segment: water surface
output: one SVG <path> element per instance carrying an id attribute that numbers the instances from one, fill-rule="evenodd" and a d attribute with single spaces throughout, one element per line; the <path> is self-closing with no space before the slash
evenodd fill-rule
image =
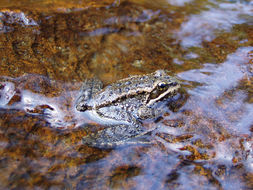
<path id="1" fill-rule="evenodd" d="M 253 182 L 253 104 L 253 5 L 251 1 L 244 0 L 204 0 L 187 0 L 181 1 L 161 0 L 154 2 L 144 0 L 140 1 L 94 1 L 90 0 L 72 1 L 15 1 L 1 0 L 0 5 L 0 135 L 0 189 L 176 189 L 253 189 Z M 174 103 L 166 106 L 165 112 L 160 119 L 144 122 L 145 127 L 157 128 L 150 133 L 151 145 L 138 144 L 121 146 L 108 149 L 95 148 L 83 144 L 82 140 L 90 126 L 99 127 L 96 121 L 75 110 L 75 102 L 79 95 L 79 90 L 85 78 L 98 77 L 106 85 L 130 75 L 151 73 L 158 69 L 165 69 L 182 82 L 182 88 Z"/>

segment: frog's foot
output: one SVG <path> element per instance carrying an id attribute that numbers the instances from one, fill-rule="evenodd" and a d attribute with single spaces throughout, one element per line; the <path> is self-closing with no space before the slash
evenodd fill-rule
<path id="1" fill-rule="evenodd" d="M 135 128 L 134 126 L 123 124 L 119 125 L 113 126 L 109 126 L 105 129 L 101 131 L 96 132 L 83 138 L 83 143 L 94 147 L 103 148 L 110 148 L 121 145 L 134 144 L 151 144 L 146 134 L 150 132 L 152 130 L 147 130 L 142 127 L 143 126 Z"/>

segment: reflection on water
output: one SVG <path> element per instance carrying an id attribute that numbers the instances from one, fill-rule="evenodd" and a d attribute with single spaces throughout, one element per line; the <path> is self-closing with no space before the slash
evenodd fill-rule
<path id="1" fill-rule="evenodd" d="M 176 189 L 251 189 L 253 169 L 253 141 L 252 137 L 253 125 L 253 61 L 252 16 L 253 4 L 249 1 L 197 1 L 189 0 L 179 1 L 161 0 L 154 2 L 144 1 L 99 1 L 85 0 L 68 2 L 62 1 L 27 1 L 14 7 L 12 2 L 6 1 L 0 5 L 0 87 L 0 189 Z M 154 128 L 148 135 L 152 144 L 136 144 L 119 146 L 109 149 L 101 149 L 87 146 L 82 142 L 82 137 L 101 128 L 96 121 L 75 110 L 75 102 L 78 97 L 82 81 L 88 77 L 99 77 L 106 85 L 130 74 L 146 74 L 158 69 L 166 69 L 182 81 L 182 88 L 176 100 L 165 106 L 166 113 L 156 120 L 147 120 L 142 125 Z"/>
<path id="2" fill-rule="evenodd" d="M 50 81 L 46 78 L 42 76 L 29 74 L 18 78 L 14 78 L 6 77 L 2 78 L 0 89 L 1 95 L 0 104 L 2 108 L 9 109 L 20 110 L 24 111 L 29 114 L 43 118 L 50 123 L 50 126 L 63 129 L 70 128 L 77 126 L 84 122 L 82 118 L 82 114 L 76 113 L 74 105 L 79 93 L 80 83 L 63 83 L 54 81 Z"/>
<path id="3" fill-rule="evenodd" d="M 233 130 L 237 133 L 241 133 L 250 134 L 250 128 L 253 122 L 253 118 L 251 117 L 253 113 L 253 105 L 249 103 L 245 102 L 247 92 L 240 90 L 239 86 L 240 84 L 239 82 L 244 78 L 249 79 L 250 73 L 245 72 L 245 65 L 249 60 L 249 54 L 252 53 L 253 47 L 245 47 L 239 49 L 234 53 L 228 56 L 227 60 L 223 63 L 218 65 L 212 64 L 204 64 L 201 69 L 187 71 L 179 74 L 180 77 L 185 80 L 202 84 L 192 90 L 188 91 L 192 96 L 191 97 L 194 102 L 198 101 L 197 107 L 201 107 L 206 113 L 210 117 L 218 121 L 222 121 L 232 126 L 227 130 Z M 229 97 L 224 93 L 229 92 L 233 91 Z M 192 107 L 192 103 L 190 106 Z"/>
<path id="4" fill-rule="evenodd" d="M 253 111 L 253 105 L 246 102 L 247 95 L 247 91 L 240 89 L 240 81 L 249 78 L 249 73 L 244 71 L 245 64 L 248 62 L 253 49 L 252 47 L 246 47 L 238 49 L 235 53 L 228 56 L 227 60 L 223 63 L 218 65 L 212 64 L 206 64 L 202 66 L 204 68 L 187 71 L 178 75 L 185 80 L 191 82 L 196 82 L 198 84 L 194 89 L 187 91 L 191 94 L 191 98 L 183 109 L 198 110 L 194 115 L 198 115 L 199 107 L 203 113 L 209 119 L 216 121 L 223 128 L 227 131 L 229 131 L 229 135 L 237 137 L 250 136 L 253 121 L 252 117 Z M 215 149 L 216 155 L 214 159 L 222 163 L 226 160 L 226 164 L 231 165 L 233 159 L 234 149 L 227 149 L 233 143 L 228 140 L 215 145 Z M 245 167 L 251 172 L 253 171 L 252 164 L 249 164 L 249 160 L 253 160 L 250 153 L 245 159 L 246 159 Z M 248 142 L 244 143 L 245 149 L 250 150 Z"/>
<path id="5" fill-rule="evenodd" d="M 189 3 L 193 1 L 191 0 L 167 0 L 168 3 L 172 5 L 179 6 L 183 6 L 186 4 L 184 3 Z"/>
<path id="6" fill-rule="evenodd" d="M 181 40 L 181 45 L 184 47 L 199 46 L 204 41 L 210 41 L 214 39 L 216 35 L 215 33 L 229 31 L 233 25 L 238 24 L 246 23 L 249 21 L 246 19 L 244 19 L 243 15 L 248 15 L 252 14 L 253 8 L 248 4 L 238 2 L 233 4 L 229 3 L 222 3 L 218 5 L 218 9 L 215 4 L 215 8 L 208 6 L 209 10 L 201 12 L 200 14 L 195 15 L 191 15 L 187 21 L 181 25 L 180 31 L 176 33 L 178 39 Z"/>

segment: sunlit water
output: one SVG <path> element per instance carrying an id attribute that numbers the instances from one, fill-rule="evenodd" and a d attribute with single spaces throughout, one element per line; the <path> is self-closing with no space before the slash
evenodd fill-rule
<path id="1" fill-rule="evenodd" d="M 252 3 L 248 2 L 243 2 L 237 1 L 239 2 L 231 3 L 225 2 L 215 6 L 215 7 L 211 6 L 207 6 L 209 9 L 198 14 L 191 15 L 188 20 L 181 25 L 180 31 L 176 33 L 177 37 L 181 42 L 181 45 L 184 47 L 198 46 L 204 41 L 210 41 L 214 39 L 216 34 L 220 32 L 232 30 L 230 29 L 236 24 L 240 24 L 249 22 L 252 17 L 244 18 L 243 15 L 251 15 L 253 10 L 252 9 Z"/>
<path id="2" fill-rule="evenodd" d="M 253 141 L 252 137 L 253 125 L 253 82 L 253 45 L 252 32 L 246 33 L 243 27 L 252 29 L 253 5 L 251 1 L 193 1 L 189 0 L 175 1 L 166 0 L 153 3 L 146 1 L 132 1 L 128 4 L 116 1 L 102 8 L 94 3 L 97 11 L 109 10 L 98 27 L 92 25 L 88 28 L 70 32 L 70 36 L 74 35 L 76 40 L 88 38 L 94 46 L 87 44 L 82 47 L 67 41 L 66 48 L 57 43 L 57 48 L 66 53 L 66 57 L 44 58 L 49 62 L 54 59 L 53 64 L 61 63 L 68 68 L 57 74 L 69 73 L 70 80 L 60 80 L 57 75 L 47 76 L 42 74 L 27 72 L 25 67 L 19 73 L 31 73 L 17 77 L 1 72 L 0 89 L 0 189 L 138 189 L 251 189 L 253 178 Z M 173 109 L 168 106 L 165 114 L 157 121 L 148 121 L 143 124 L 157 127 L 150 135 L 151 145 L 138 144 L 121 146 L 110 149 L 102 149 L 90 147 L 82 143 L 82 136 L 86 135 L 86 128 L 90 125 L 96 125 L 96 121 L 75 110 L 75 103 L 80 93 L 81 82 L 70 78 L 78 75 L 79 69 L 70 70 L 65 64 L 75 52 L 70 48 L 77 49 L 78 55 L 85 51 L 89 51 L 89 45 L 97 50 L 87 62 L 87 70 L 103 79 L 106 84 L 130 74 L 152 72 L 156 69 L 167 69 L 182 82 L 182 93 Z M 41 24 L 39 18 L 20 11 L 16 13 L 4 10 L 0 14 L 0 34 L 4 37 L 19 28 L 32 29 L 33 34 L 39 37 L 48 35 L 37 27 Z M 159 55 L 147 48 L 155 43 L 161 44 L 170 53 Z M 88 14 L 84 8 L 69 9 L 75 12 L 67 24 L 75 23 L 75 14 Z M 135 61 L 125 65 L 115 64 L 128 58 L 123 56 L 133 53 Z M 46 21 L 58 14 L 69 15 L 53 8 L 53 13 L 47 13 Z M 129 15 L 127 9 L 132 9 L 136 6 L 135 15 Z M 96 42 L 102 35 L 103 46 Z M 23 59 L 29 62 L 34 60 L 24 55 Z M 150 56 L 146 60 L 154 59 L 146 64 L 144 55 Z M 168 41 L 162 41 L 165 35 L 169 36 Z M 61 33 L 54 40 L 67 34 Z M 175 24 L 172 29 L 168 29 L 171 23 Z M 134 46 L 141 48 L 132 52 Z M 37 57 L 41 56 L 38 47 Z M 173 62 L 167 65 L 167 59 Z M 30 54 L 22 49 L 23 54 Z M 157 60 L 160 64 L 153 64 Z M 10 70 L 14 70 L 9 63 Z M 74 61 L 68 64 L 75 65 Z M 155 40 L 151 38 L 156 34 Z M 56 51 L 53 47 L 50 51 Z M 64 68 L 59 66 L 57 70 Z"/>

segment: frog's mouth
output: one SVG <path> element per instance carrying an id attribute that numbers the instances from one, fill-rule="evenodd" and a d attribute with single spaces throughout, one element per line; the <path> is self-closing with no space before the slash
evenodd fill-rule
<path id="1" fill-rule="evenodd" d="M 174 82 L 167 84 L 169 86 L 163 90 L 159 89 L 160 90 L 154 89 L 153 89 L 148 97 L 147 96 L 146 102 L 147 106 L 150 106 L 157 102 L 158 102 L 168 97 L 171 97 L 176 94 L 181 86 L 180 84 L 176 82 Z"/>

